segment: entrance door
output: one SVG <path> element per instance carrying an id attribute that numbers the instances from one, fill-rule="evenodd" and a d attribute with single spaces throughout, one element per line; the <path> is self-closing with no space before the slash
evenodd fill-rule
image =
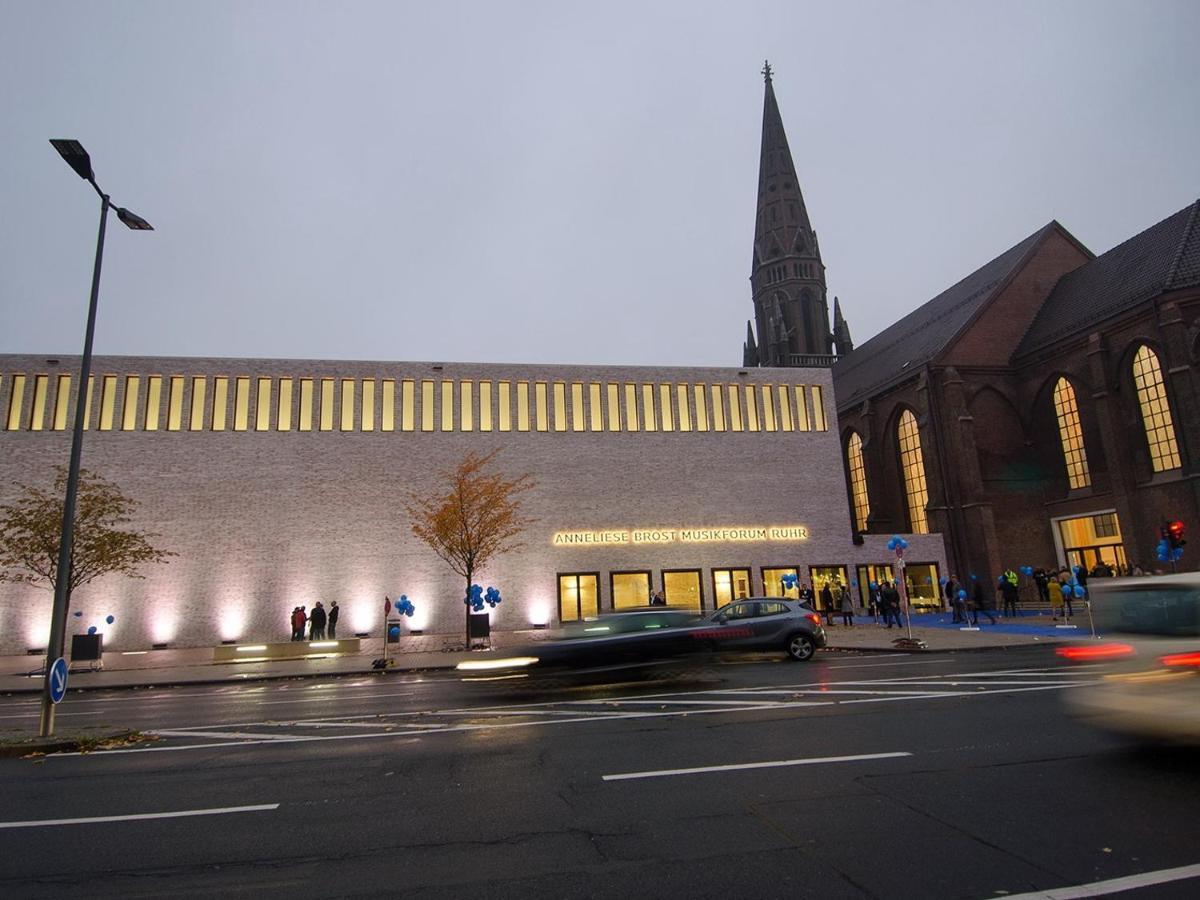
<path id="1" fill-rule="evenodd" d="M 567 622 L 597 616 L 599 609 L 598 573 L 571 573 L 558 576 L 560 622 Z"/>
<path id="2" fill-rule="evenodd" d="M 762 581 L 764 588 L 764 595 L 773 596 L 779 596 L 794 599 L 799 598 L 799 582 L 789 588 L 783 585 L 783 576 L 788 575 L 798 577 L 798 566 L 785 567 L 762 568 Z"/>
<path id="3" fill-rule="evenodd" d="M 751 580 L 751 571 L 747 568 L 733 568 L 729 569 L 712 569 L 714 601 L 714 608 L 718 609 L 734 600 L 749 597 L 752 591 Z"/>
<path id="4" fill-rule="evenodd" d="M 702 608 L 701 570 L 663 570 L 662 579 L 665 601 L 670 606 L 692 609 L 698 611 Z"/>

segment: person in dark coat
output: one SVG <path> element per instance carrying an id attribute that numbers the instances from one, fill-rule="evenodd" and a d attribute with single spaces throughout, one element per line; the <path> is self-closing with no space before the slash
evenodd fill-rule
<path id="1" fill-rule="evenodd" d="M 318 601 L 315 606 L 310 618 L 310 640 L 322 640 L 325 636 L 325 628 L 327 619 L 327 615 L 322 603 Z"/>
<path id="2" fill-rule="evenodd" d="M 339 609 L 337 601 L 332 601 L 330 610 L 328 612 L 327 627 L 328 625 L 328 639 L 336 639 L 336 628 L 339 615 Z"/>
<path id="3" fill-rule="evenodd" d="M 973 625 L 978 625 L 979 614 L 983 613 L 993 625 L 997 623 L 992 611 L 995 607 L 995 587 L 985 587 L 983 579 L 975 579 L 974 584 L 972 598 Z"/>
<path id="4" fill-rule="evenodd" d="M 1034 571 L 1033 576 L 1034 581 L 1037 587 L 1039 599 L 1043 605 L 1050 605 L 1051 599 L 1050 600 L 1049 582 L 1052 575 L 1044 568 L 1040 567 Z"/>
<path id="5" fill-rule="evenodd" d="M 1003 606 L 1002 615 L 1006 616 L 1017 617 L 1017 604 L 1019 597 L 1019 590 L 1018 585 L 1011 580 L 1007 572 L 999 581 L 999 586 L 1003 599 Z"/>
<path id="6" fill-rule="evenodd" d="M 820 593 L 821 604 L 826 617 L 826 624 L 832 625 L 832 618 L 834 603 L 830 584 L 827 580 L 822 587 Z"/>
<path id="7" fill-rule="evenodd" d="M 953 612 L 953 623 L 961 623 L 963 619 L 962 609 L 957 596 L 960 585 L 958 584 L 956 575 L 952 574 L 943 587 L 944 596 Z"/>

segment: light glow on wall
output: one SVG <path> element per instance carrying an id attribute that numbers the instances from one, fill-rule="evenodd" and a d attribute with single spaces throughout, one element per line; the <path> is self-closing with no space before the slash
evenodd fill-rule
<path id="1" fill-rule="evenodd" d="M 221 640 L 238 640 L 244 632 L 246 621 L 246 614 L 244 606 L 241 601 L 227 601 L 221 604 L 218 616 L 218 630 Z"/>
<path id="2" fill-rule="evenodd" d="M 529 607 L 529 623 L 536 626 L 544 626 L 549 624 L 551 616 L 551 607 L 549 603 L 543 600 L 536 600 Z"/>
<path id="3" fill-rule="evenodd" d="M 413 604 L 415 608 L 414 613 L 411 617 L 404 617 L 403 622 L 408 630 L 419 630 L 424 631 L 428 625 L 430 620 L 430 606 L 429 602 L 423 602 L 417 598 L 410 594 L 409 599 Z"/>
<path id="4" fill-rule="evenodd" d="M 342 616 L 349 612 L 350 626 L 354 633 L 374 632 L 378 629 L 381 619 L 382 600 L 383 594 L 374 599 L 361 595 L 350 602 L 348 610 L 343 611 Z M 343 608 L 339 603 L 339 609 Z"/>
<path id="5" fill-rule="evenodd" d="M 147 630 L 151 637 L 151 643 L 169 643 L 175 640 L 177 635 L 179 618 L 173 606 L 153 607 L 150 612 Z"/>

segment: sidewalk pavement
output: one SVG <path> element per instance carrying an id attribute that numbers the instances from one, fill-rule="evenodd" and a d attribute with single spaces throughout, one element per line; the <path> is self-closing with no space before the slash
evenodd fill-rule
<path id="1" fill-rule="evenodd" d="M 292 660 L 270 660 L 240 663 L 214 663 L 212 647 L 104 653 L 103 669 L 89 670 L 86 663 L 71 667 L 70 690 L 159 687 L 172 685 L 230 683 L 261 680 L 373 673 L 372 662 L 383 655 L 381 638 L 362 639 L 359 654 Z M 925 651 L 942 652 L 1014 647 L 1090 637 L 1086 618 L 1076 618 L 1079 629 L 1060 629 L 1046 616 L 1025 616 L 1013 621 L 997 617 L 997 625 L 983 624 L 978 630 L 962 631 L 949 614 L 917 614 L 912 617 L 912 636 L 925 644 Z M 545 639 L 552 631 L 518 631 L 493 634 L 491 650 L 462 650 L 462 635 L 406 635 L 388 649 L 394 660 L 393 672 L 451 669 L 463 660 L 503 655 L 515 648 Z M 897 651 L 894 641 L 907 636 L 907 629 L 887 629 L 866 616 L 856 615 L 854 626 L 840 625 L 840 615 L 826 629 L 829 651 L 884 652 Z M 42 656 L 0 656 L 0 694 L 33 693 L 42 691 Z"/>

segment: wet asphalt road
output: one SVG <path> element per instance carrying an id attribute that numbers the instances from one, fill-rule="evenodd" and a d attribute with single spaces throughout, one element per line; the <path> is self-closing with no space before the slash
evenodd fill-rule
<path id="1" fill-rule="evenodd" d="M 444 672 L 69 695 L 59 723 L 106 724 L 158 731 L 161 740 L 129 751 L 0 762 L 0 892 L 4 897 L 233 895 L 465 897 L 990 897 L 1083 884 L 1200 863 L 1193 819 L 1200 777 L 1187 753 L 1142 750 L 1069 720 L 1060 710 L 1061 694 L 1102 671 L 1065 666 L 1044 647 L 1021 650 L 920 656 L 824 654 L 808 665 L 752 656 L 680 677 L 603 686 L 503 681 L 466 683 Z M 1200 890 L 1200 876 L 1142 887 L 1123 897 L 1192 897 Z M 0 697 L 0 724 L 36 721 L 35 697 Z"/>

